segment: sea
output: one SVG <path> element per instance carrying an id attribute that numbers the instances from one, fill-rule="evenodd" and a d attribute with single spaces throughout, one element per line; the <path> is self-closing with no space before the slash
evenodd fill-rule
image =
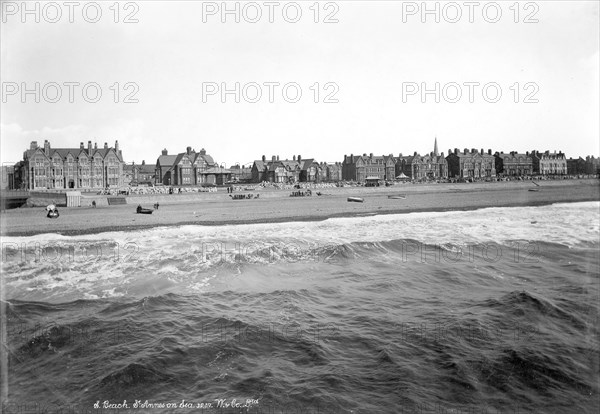
<path id="1" fill-rule="evenodd" d="M 2 238 L 2 413 L 548 413 L 597 413 L 599 406 L 600 202 L 583 202 L 540 206 L 351 217 L 289 223 L 169 227 L 73 236 L 54 234 Z"/>

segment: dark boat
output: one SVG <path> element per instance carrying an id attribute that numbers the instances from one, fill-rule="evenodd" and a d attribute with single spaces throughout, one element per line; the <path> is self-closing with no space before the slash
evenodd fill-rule
<path id="1" fill-rule="evenodd" d="M 357 202 L 361 203 L 365 201 L 364 200 L 363 198 L 355 197 L 348 197 L 347 200 L 349 202 Z"/>
<path id="2" fill-rule="evenodd" d="M 400 194 L 402 195 L 390 195 L 389 194 L 388 199 L 406 199 L 406 195 Z"/>
<path id="3" fill-rule="evenodd" d="M 136 213 L 139 214 L 152 214 L 153 212 L 153 210 L 145 208 L 142 208 L 139 204 L 136 210 Z"/>

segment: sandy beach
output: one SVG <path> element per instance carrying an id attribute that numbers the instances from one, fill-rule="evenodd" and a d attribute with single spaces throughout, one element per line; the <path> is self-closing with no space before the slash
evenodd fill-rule
<path id="1" fill-rule="evenodd" d="M 388 187 L 365 188 L 361 187 L 329 188 L 314 190 L 312 197 L 289 197 L 290 191 L 280 190 L 258 190 L 245 193 L 260 194 L 258 199 L 232 200 L 224 188 L 215 193 L 206 193 L 164 196 L 148 196 L 128 197 L 128 204 L 116 206 L 61 208 L 59 219 L 46 219 L 44 208 L 19 208 L 2 212 L 1 224 L 3 236 L 29 236 L 45 233 L 73 235 L 156 227 L 193 224 L 202 225 L 230 225 L 252 223 L 321 220 L 334 217 L 346 217 L 382 214 L 397 214 L 428 211 L 468 210 L 492 207 L 531 206 L 565 202 L 600 201 L 600 182 L 596 180 L 558 180 L 554 181 L 541 181 L 539 187 L 528 181 L 463 184 L 405 184 Z M 138 204 L 150 208 L 157 200 L 161 205 L 152 215 L 136 214 L 135 209 Z M 347 197 L 363 197 L 364 203 L 347 202 Z M 389 195 L 405 195 L 404 199 L 389 199 Z M 320 191 L 323 196 L 315 196 L 316 191 Z M 537 187 L 539 191 L 528 190 Z"/>

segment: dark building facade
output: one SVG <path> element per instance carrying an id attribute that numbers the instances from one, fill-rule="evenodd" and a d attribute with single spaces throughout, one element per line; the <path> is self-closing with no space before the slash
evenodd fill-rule
<path id="1" fill-rule="evenodd" d="M 268 182 L 290 184 L 301 182 L 311 182 L 315 183 L 321 181 L 323 174 L 321 165 L 314 159 L 303 159 L 301 155 L 293 156 L 292 160 L 286 159 L 281 161 L 279 156 L 273 156 L 268 162 L 264 154 L 260 160 L 255 160 L 251 170 L 252 183 Z"/>
<path id="2" fill-rule="evenodd" d="M 342 163 L 342 180 L 354 181 L 362 183 L 373 180 L 393 180 L 395 177 L 396 162 L 392 154 L 385 156 L 374 156 L 373 153 L 367 155 L 366 153 L 361 156 L 354 156 L 352 153 L 350 156 L 344 155 L 344 159 Z"/>
<path id="3" fill-rule="evenodd" d="M 486 154 L 483 149 L 479 151 L 475 149 L 465 149 L 461 153 L 457 148 L 452 152 L 450 152 L 446 159 L 448 163 L 448 173 L 450 178 L 477 179 L 481 179 L 496 178 L 495 158 L 490 149 Z"/>
<path id="4" fill-rule="evenodd" d="M 499 175 L 508 176 L 529 176 L 533 175 L 533 159 L 529 151 L 524 154 L 513 151 L 509 153 L 497 152 L 494 154 L 495 160 L 496 173 Z"/>

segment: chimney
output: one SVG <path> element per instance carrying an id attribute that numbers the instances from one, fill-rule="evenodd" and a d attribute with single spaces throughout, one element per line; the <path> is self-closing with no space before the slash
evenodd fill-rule
<path id="1" fill-rule="evenodd" d="M 464 153 L 465 155 L 468 154 L 468 149 L 464 148 Z"/>
<path id="2" fill-rule="evenodd" d="M 88 142 L 88 153 L 91 154 L 92 150 L 92 144 L 90 140 Z"/>
<path id="3" fill-rule="evenodd" d="M 296 161 L 296 155 L 293 155 L 293 161 Z M 344 157 L 346 157 L 345 155 Z"/>
<path id="4" fill-rule="evenodd" d="M 354 164 L 354 156 L 352 153 L 350 156 L 350 163 L 353 164 Z"/>
<path id="5" fill-rule="evenodd" d="M 94 145 L 94 149 L 97 150 L 98 149 L 97 144 L 97 142 L 95 142 Z"/>
<path id="6" fill-rule="evenodd" d="M 491 155 L 492 154 L 492 150 L 490 149 L 488 149 L 488 155 Z"/>
<path id="7" fill-rule="evenodd" d="M 277 155 L 277 161 L 279 161 L 279 155 Z"/>
<path id="8" fill-rule="evenodd" d="M 476 154 L 477 152 L 477 150 L 473 148 L 471 149 L 471 153 Z"/>
<path id="9" fill-rule="evenodd" d="M 106 141 L 104 144 L 104 149 L 108 149 L 108 146 Z"/>
<path id="10" fill-rule="evenodd" d="M 402 153 L 399 153 L 399 157 L 402 157 L 403 156 Z"/>
<path id="11" fill-rule="evenodd" d="M 417 156 L 417 152 L 415 151 L 413 155 L 413 156 Z"/>
<path id="12" fill-rule="evenodd" d="M 206 151 L 203 147 L 200 151 L 200 155 L 206 155 Z"/>
<path id="13" fill-rule="evenodd" d="M 37 141 L 31 141 L 30 148 L 30 150 L 34 150 L 38 148 Z"/>
<path id="14" fill-rule="evenodd" d="M 272 158 L 272 162 L 275 162 L 276 160 L 276 156 L 273 155 Z"/>
<path id="15" fill-rule="evenodd" d="M 115 140 L 115 150 L 118 154 L 119 150 L 120 152 L 118 140 Z"/>
<path id="16" fill-rule="evenodd" d="M 84 148 L 84 143 L 82 142 L 80 142 L 80 149 L 83 150 Z"/>
<path id="17" fill-rule="evenodd" d="M 454 150 L 454 154 L 457 155 L 458 155 L 458 150 L 456 147 Z"/>
<path id="18" fill-rule="evenodd" d="M 48 140 L 45 140 L 44 143 L 44 152 L 46 156 L 49 156 L 50 154 L 50 144 Z"/>
<path id="19" fill-rule="evenodd" d="M 484 155 L 485 153 L 484 149 L 482 148 L 481 147 L 480 154 Z"/>
<path id="20" fill-rule="evenodd" d="M 143 160 L 141 165 L 145 165 L 145 160 Z"/>
<path id="21" fill-rule="evenodd" d="M 262 161 L 265 162 L 266 162 L 266 156 L 264 155 L 262 155 Z"/>
<path id="22" fill-rule="evenodd" d="M 373 153 L 370 153 L 370 157 L 372 160 L 373 157 Z"/>
<path id="23" fill-rule="evenodd" d="M 441 153 L 441 158 L 444 158 L 444 152 Z"/>
<path id="24" fill-rule="evenodd" d="M 164 155 L 168 155 L 168 151 L 165 147 L 165 149 L 163 149 L 161 154 Z"/>
<path id="25" fill-rule="evenodd" d="M 299 155 L 297 156 L 297 160 L 299 163 L 303 160 L 302 159 L 301 155 Z"/>
<path id="26" fill-rule="evenodd" d="M 529 151 L 526 151 L 526 156 L 529 156 Z"/>
<path id="27" fill-rule="evenodd" d="M 189 146 L 187 147 L 186 148 L 186 154 L 189 155 L 190 155 L 191 151 L 192 148 Z"/>

